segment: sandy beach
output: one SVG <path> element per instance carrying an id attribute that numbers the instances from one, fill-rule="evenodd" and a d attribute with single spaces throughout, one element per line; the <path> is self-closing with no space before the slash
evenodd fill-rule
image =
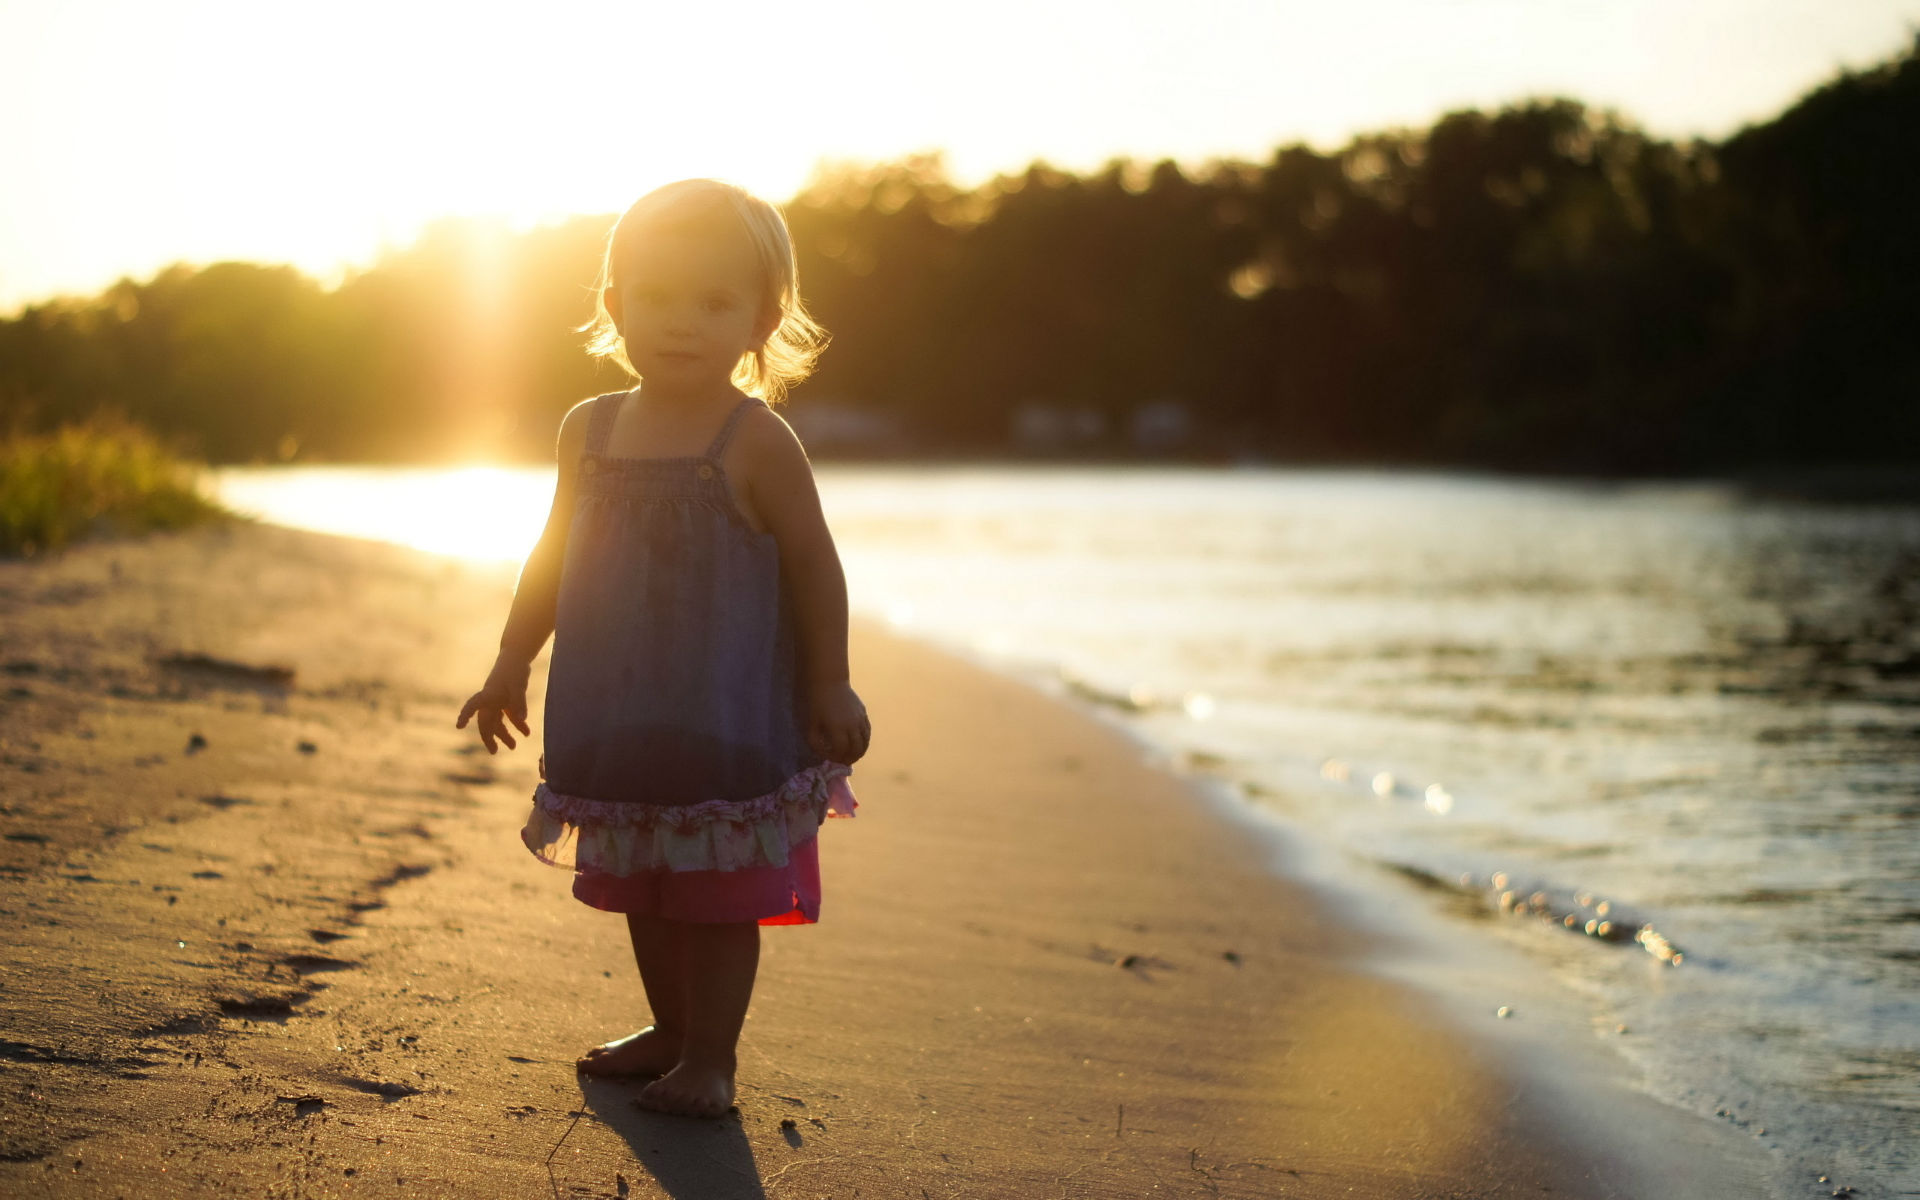
<path id="1" fill-rule="evenodd" d="M 22 1196 L 1132 1197 L 1136 1196 L 1611 1197 L 1760 1195 L 1757 1171 L 1721 1133 L 1594 1077 L 1595 1125 L 1420 995 L 1361 969 L 1367 942 L 1302 887 L 1272 874 L 1272 848 L 1216 813 L 1118 732 L 1032 689 L 862 622 L 854 627 L 853 677 L 874 718 L 874 750 L 854 769 L 861 816 L 824 830 L 822 923 L 770 931 L 743 1044 L 738 1114 L 712 1123 L 658 1116 L 631 1105 L 638 1086 L 576 1077 L 574 1056 L 646 1018 L 622 922 L 571 900 L 566 875 L 531 859 L 516 836 L 536 774 L 532 748 L 489 759 L 451 719 L 489 662 L 512 584 L 511 573 L 366 542 L 245 525 L 81 548 L 47 563 L 0 562 L 0 907 L 7 943 L 0 1009 L 0 1192 Z"/>

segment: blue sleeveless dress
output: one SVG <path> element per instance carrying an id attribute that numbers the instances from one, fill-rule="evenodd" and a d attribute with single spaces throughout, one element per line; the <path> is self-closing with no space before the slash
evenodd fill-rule
<path id="1" fill-rule="evenodd" d="M 761 400 L 743 398 L 702 456 L 637 459 L 608 456 L 606 444 L 624 392 L 593 400 L 559 587 L 545 711 L 542 780 L 521 839 L 542 861 L 575 870 L 574 895 L 595 908 L 693 921 L 814 922 L 820 905 L 816 834 L 827 815 L 853 815 L 848 765 L 824 761 L 808 747 L 806 698 L 799 677 L 795 623 L 773 534 L 754 531 L 735 503 L 720 460 L 743 414 Z"/>

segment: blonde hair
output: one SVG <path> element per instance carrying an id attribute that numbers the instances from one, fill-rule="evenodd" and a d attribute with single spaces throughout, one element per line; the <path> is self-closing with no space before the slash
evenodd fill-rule
<path id="1" fill-rule="evenodd" d="M 828 332 L 808 314 L 800 298 L 795 257 L 787 225 L 776 207 L 736 186 L 711 179 L 689 179 L 665 185 L 641 197 L 620 218 L 609 233 L 595 296 L 595 316 L 578 330 L 588 334 L 587 349 L 592 355 L 609 359 L 635 378 L 641 377 L 628 358 L 622 337 L 604 303 L 605 290 L 620 287 L 630 258 L 648 235 L 730 211 L 755 253 L 762 281 L 761 313 L 778 313 L 779 321 L 766 341 L 740 359 L 730 378 L 735 386 L 774 405 L 782 401 L 789 387 L 807 377 L 828 341 Z"/>

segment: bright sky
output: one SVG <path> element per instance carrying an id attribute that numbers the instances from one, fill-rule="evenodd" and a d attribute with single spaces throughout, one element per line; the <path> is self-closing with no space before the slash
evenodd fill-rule
<path id="1" fill-rule="evenodd" d="M 1275 146 L 1300 139 L 1330 150 L 1358 131 L 1427 123 L 1446 110 L 1556 93 L 1615 108 L 1661 136 L 1718 136 L 1771 115 L 1842 66 L 1864 67 L 1897 53 L 1920 27 L 1920 0 L 981 0 L 966 4 L 882 0 L 552 1 L 526 6 L 384 0 L 292 5 L 260 0 L 0 0 L 0 313 L 54 293 L 93 292 L 123 275 L 144 278 L 171 261 L 286 260 L 326 279 L 445 213 L 497 214 L 523 225 L 579 212 L 615 212 L 652 185 L 686 175 L 720 175 L 781 200 L 800 187 L 817 159 L 882 160 L 938 148 L 966 184 L 1040 159 L 1081 170 L 1114 156 L 1264 159 Z"/>

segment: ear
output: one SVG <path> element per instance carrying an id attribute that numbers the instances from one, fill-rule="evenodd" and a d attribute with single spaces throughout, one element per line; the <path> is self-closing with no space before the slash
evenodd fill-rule
<path id="1" fill-rule="evenodd" d="M 756 324 L 753 331 L 756 349 L 764 346 L 781 324 L 782 314 L 776 306 L 767 310 Z"/>
<path id="2" fill-rule="evenodd" d="M 601 302 L 618 333 L 624 340 L 623 311 L 619 288 L 609 286 L 601 293 Z"/>

